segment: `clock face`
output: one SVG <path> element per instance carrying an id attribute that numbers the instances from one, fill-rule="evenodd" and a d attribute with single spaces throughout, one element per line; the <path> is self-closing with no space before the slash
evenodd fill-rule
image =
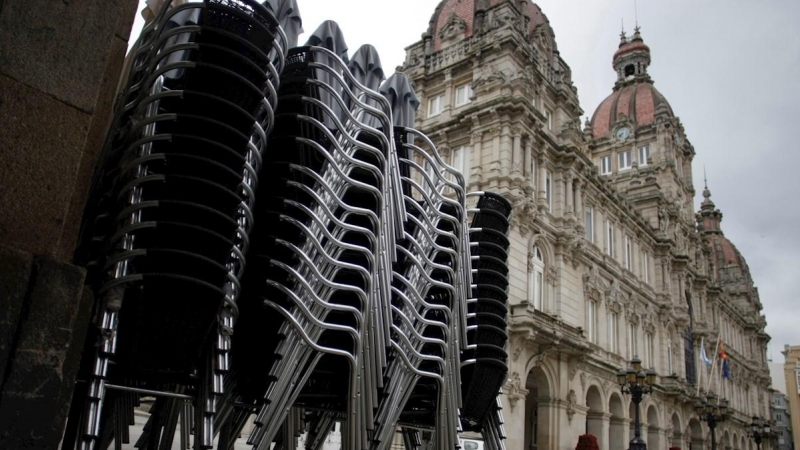
<path id="1" fill-rule="evenodd" d="M 622 140 L 626 140 L 630 135 L 630 128 L 626 127 L 622 127 L 617 130 L 616 135 L 617 139 Z"/>

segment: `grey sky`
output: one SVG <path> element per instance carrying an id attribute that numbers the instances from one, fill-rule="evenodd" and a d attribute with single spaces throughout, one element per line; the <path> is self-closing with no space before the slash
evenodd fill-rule
<path id="1" fill-rule="evenodd" d="M 782 361 L 780 351 L 785 343 L 800 344 L 800 239 L 798 233 L 800 218 L 800 134 L 794 134 L 800 125 L 800 29 L 795 22 L 800 18 L 800 3 L 796 0 L 639 0 L 638 17 L 644 39 L 652 51 L 651 75 L 683 123 L 697 154 L 692 168 L 699 206 L 705 164 L 714 201 L 724 214 L 723 230 L 747 259 L 765 309 L 772 341 L 770 352 L 775 361 Z M 619 41 L 620 21 L 623 17 L 629 34 L 634 24 L 634 0 L 541 0 L 537 2 L 552 23 L 561 55 L 571 67 L 585 115 L 591 115 L 598 104 L 610 93 L 615 78 L 610 61 Z M 404 59 L 404 48 L 420 39 L 439 0 L 297 0 L 308 33 L 326 18 L 339 22 L 351 51 L 368 42 L 378 49 L 388 76 Z M 137 34 L 142 22 L 138 20 L 133 33 Z"/>

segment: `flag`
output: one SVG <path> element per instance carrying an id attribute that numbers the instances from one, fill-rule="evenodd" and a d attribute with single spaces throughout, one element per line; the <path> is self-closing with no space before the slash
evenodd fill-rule
<path id="1" fill-rule="evenodd" d="M 705 346 L 703 341 L 701 339 L 701 350 L 700 355 L 702 362 L 706 364 L 708 366 L 712 366 L 712 362 L 708 357 L 707 355 Z"/>
<path id="2" fill-rule="evenodd" d="M 727 354 L 725 351 L 724 346 L 721 342 L 720 345 L 719 356 L 722 363 L 722 375 L 724 379 L 730 379 L 730 365 Z"/>

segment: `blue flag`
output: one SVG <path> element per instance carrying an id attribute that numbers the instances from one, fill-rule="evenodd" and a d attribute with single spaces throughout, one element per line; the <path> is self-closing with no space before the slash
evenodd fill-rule
<path id="1" fill-rule="evenodd" d="M 723 374 L 723 378 L 728 379 L 730 379 L 730 366 L 729 362 L 727 358 L 726 358 L 721 362 L 723 362 L 722 367 Z"/>

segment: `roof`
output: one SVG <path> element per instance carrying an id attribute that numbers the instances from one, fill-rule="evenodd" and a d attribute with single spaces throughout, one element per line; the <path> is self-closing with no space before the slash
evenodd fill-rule
<path id="1" fill-rule="evenodd" d="M 614 124 L 624 116 L 633 122 L 633 126 L 643 126 L 655 122 L 656 112 L 661 106 L 665 107 L 668 114 L 674 118 L 672 108 L 662 94 L 650 82 L 641 82 L 628 85 L 616 90 L 599 105 L 592 117 L 591 122 L 594 139 L 608 135 Z"/>

